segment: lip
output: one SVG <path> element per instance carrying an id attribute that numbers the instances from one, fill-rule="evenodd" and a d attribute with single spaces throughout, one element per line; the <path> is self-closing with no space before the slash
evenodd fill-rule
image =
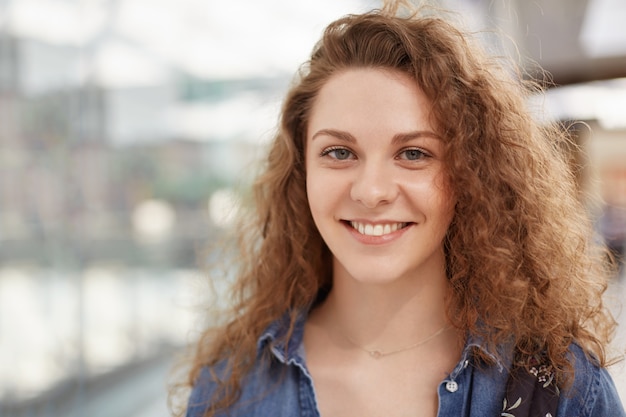
<path id="1" fill-rule="evenodd" d="M 342 220 L 341 222 L 348 230 L 351 235 L 357 240 L 362 243 L 370 245 L 377 245 L 391 242 L 399 238 L 411 228 L 416 223 L 410 222 L 403 222 L 392 220 L 383 220 L 373 221 L 358 219 L 352 219 L 350 220 Z M 374 227 L 379 226 L 402 225 L 402 227 L 398 227 L 397 229 L 381 235 L 369 235 L 363 234 L 353 227 L 354 222 L 362 225 L 366 225 Z"/>

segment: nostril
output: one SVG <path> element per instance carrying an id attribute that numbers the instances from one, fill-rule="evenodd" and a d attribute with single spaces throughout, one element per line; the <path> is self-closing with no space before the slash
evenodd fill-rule
<path id="1" fill-rule="evenodd" d="M 361 178 L 353 184 L 350 192 L 350 196 L 352 200 L 359 203 L 368 208 L 374 208 L 382 204 L 390 203 L 398 194 L 398 189 L 394 184 L 386 181 L 381 181 L 382 174 L 376 176 L 372 175 L 368 175 L 368 178 Z"/>

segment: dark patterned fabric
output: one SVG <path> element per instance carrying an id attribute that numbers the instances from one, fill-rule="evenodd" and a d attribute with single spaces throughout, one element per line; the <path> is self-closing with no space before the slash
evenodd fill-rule
<path id="1" fill-rule="evenodd" d="M 525 361 L 517 361 L 508 379 L 501 417 L 556 417 L 559 398 L 559 390 L 554 380 L 554 373 L 551 366 L 545 364 L 538 355 Z"/>

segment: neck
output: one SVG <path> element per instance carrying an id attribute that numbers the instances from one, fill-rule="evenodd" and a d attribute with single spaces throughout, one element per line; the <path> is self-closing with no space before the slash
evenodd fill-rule
<path id="1" fill-rule="evenodd" d="M 403 346 L 407 346 L 427 338 L 448 324 L 445 311 L 445 298 L 449 286 L 443 270 L 417 277 L 410 277 L 383 284 L 364 283 L 354 279 L 335 261 L 333 284 L 333 288 L 324 303 L 314 312 L 317 318 L 328 324 L 330 331 L 343 335 L 353 343 L 361 347 L 379 349 L 385 351 L 393 350 Z"/>

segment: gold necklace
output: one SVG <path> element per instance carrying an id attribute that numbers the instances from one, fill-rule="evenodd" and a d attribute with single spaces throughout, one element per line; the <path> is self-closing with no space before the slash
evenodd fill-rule
<path id="1" fill-rule="evenodd" d="M 434 333 L 426 338 L 416 343 L 397 349 L 389 351 L 384 351 L 376 349 L 372 350 L 367 349 L 361 346 L 355 342 L 347 336 L 345 336 L 348 341 L 356 347 L 365 352 L 369 354 L 372 358 L 377 359 L 387 356 L 413 349 L 425 344 L 429 341 L 435 338 L 440 335 L 445 331 L 453 327 L 448 325 L 449 326 L 444 326 Z"/>

